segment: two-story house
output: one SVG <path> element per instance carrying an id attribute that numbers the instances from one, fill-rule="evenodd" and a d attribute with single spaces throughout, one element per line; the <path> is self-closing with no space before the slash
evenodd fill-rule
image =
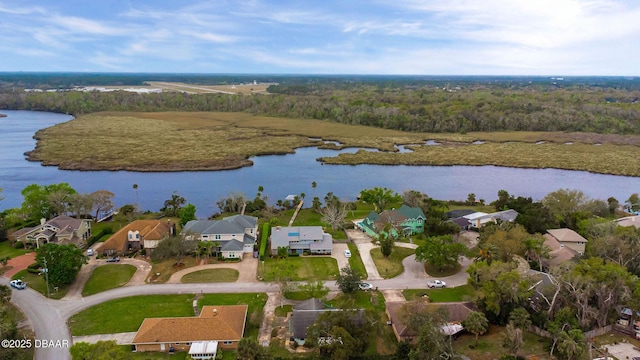
<path id="1" fill-rule="evenodd" d="M 88 238 L 91 237 L 91 220 L 87 219 L 77 219 L 64 215 L 60 215 L 48 221 L 43 218 L 38 226 L 34 227 L 21 229 L 12 234 L 16 240 L 39 248 L 39 246 L 48 243 L 53 243 L 65 245 L 68 244 L 74 244 L 80 247 L 84 246 Z"/>
<path id="2" fill-rule="evenodd" d="M 112 255 L 116 254 L 121 255 L 140 250 L 144 248 L 151 252 L 163 240 L 175 234 L 175 225 L 169 221 L 155 220 L 136 220 L 125 226 L 115 233 L 100 246 L 99 251 L 107 255 Z"/>
<path id="3" fill-rule="evenodd" d="M 576 252 L 580 256 L 584 254 L 587 241 L 586 239 L 573 230 L 566 228 L 562 228 L 560 229 L 551 229 L 547 230 L 547 233 L 560 244 L 560 247 L 567 247 L 571 249 Z"/>
<path id="4" fill-rule="evenodd" d="M 257 234 L 257 226 L 258 218 L 244 215 L 233 215 L 235 216 L 226 217 L 221 220 L 193 220 L 186 223 L 181 232 L 181 234 L 185 239 L 189 240 L 210 241 L 217 245 L 217 250 L 221 253 L 223 258 L 242 258 L 243 253 L 252 253 L 256 242 Z"/>
<path id="5" fill-rule="evenodd" d="M 279 247 L 287 248 L 287 253 L 297 254 L 301 254 L 305 252 L 312 254 L 319 254 L 332 255 L 333 240 L 331 234 L 325 233 L 321 226 L 313 226 L 283 227 L 277 226 L 271 230 L 271 249 L 272 255 L 277 255 Z"/>
<path id="6" fill-rule="evenodd" d="M 378 238 L 386 226 L 390 225 L 392 237 L 397 237 L 400 232 L 406 235 L 420 234 L 424 232 L 424 224 L 426 217 L 421 209 L 417 207 L 413 208 L 403 204 L 399 209 L 386 210 L 378 214 L 372 211 L 369 215 L 358 224 L 361 229 L 369 235 L 375 238 Z"/>

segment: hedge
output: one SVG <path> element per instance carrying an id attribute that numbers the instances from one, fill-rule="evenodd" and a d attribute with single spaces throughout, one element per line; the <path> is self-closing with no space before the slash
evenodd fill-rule
<path id="1" fill-rule="evenodd" d="M 101 238 L 105 235 L 112 234 L 113 234 L 113 230 L 109 227 L 105 227 L 99 231 L 93 234 L 93 235 L 87 242 L 87 248 L 91 246 Z"/>
<path id="2" fill-rule="evenodd" d="M 263 262 L 265 258 L 265 254 L 269 235 L 270 227 L 269 223 L 264 223 L 262 229 L 261 235 L 261 239 L 259 255 L 259 259 Z"/>

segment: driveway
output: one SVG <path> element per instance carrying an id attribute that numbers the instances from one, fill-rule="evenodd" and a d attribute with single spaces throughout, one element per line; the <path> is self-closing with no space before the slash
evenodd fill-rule
<path id="1" fill-rule="evenodd" d="M 630 343 L 619 343 L 615 345 L 604 345 L 605 348 L 608 348 L 609 354 L 614 356 L 618 359 L 631 359 L 635 357 L 640 357 L 640 351 L 636 350 L 635 346 Z"/>
<path id="2" fill-rule="evenodd" d="M 25 269 L 31 264 L 35 262 L 35 258 L 36 254 L 35 252 L 31 252 L 8 260 L 6 267 L 12 267 L 8 270 L 6 270 L 2 276 L 10 280 L 12 276 L 21 271 Z"/>
<path id="3" fill-rule="evenodd" d="M 93 335 L 81 336 L 73 336 L 72 339 L 73 343 L 84 342 L 91 344 L 95 344 L 99 341 L 110 341 L 115 340 L 117 344 L 122 345 L 130 345 L 135 337 L 137 332 L 128 332 L 124 333 L 102 334 Z"/>
<path id="4" fill-rule="evenodd" d="M 370 254 L 370 252 L 373 248 L 377 247 L 371 242 L 371 238 L 361 231 L 352 229 L 350 230 L 346 230 L 347 236 L 357 247 L 364 265 L 366 269 L 368 275 L 367 280 L 381 280 L 383 279 L 380 275 Z"/>
<path id="5" fill-rule="evenodd" d="M 348 258 L 345 257 L 344 252 L 346 250 L 348 250 L 348 245 L 345 243 L 334 243 L 332 249 L 332 253 L 331 257 L 337 260 L 339 270 L 350 266 L 349 263 Z M 354 256 L 354 254 L 351 255 Z"/>

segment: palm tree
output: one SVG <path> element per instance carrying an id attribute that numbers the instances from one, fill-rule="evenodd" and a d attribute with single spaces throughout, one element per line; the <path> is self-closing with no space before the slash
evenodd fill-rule
<path id="1" fill-rule="evenodd" d="M 133 186 L 133 188 L 136 194 L 136 205 L 139 202 L 138 197 L 138 184 L 134 183 Z"/>
<path id="2" fill-rule="evenodd" d="M 567 359 L 572 360 L 578 357 L 584 353 L 585 347 L 585 342 L 583 332 L 579 329 L 572 329 L 567 332 L 563 331 L 560 333 L 560 337 L 558 345 L 558 351 L 566 357 Z"/>
<path id="3" fill-rule="evenodd" d="M 486 261 L 488 265 L 490 265 L 492 261 L 494 256 L 497 254 L 497 250 L 498 250 L 495 245 L 491 244 L 486 244 L 478 247 L 479 252 L 477 256 L 475 257 L 474 261 Z"/>

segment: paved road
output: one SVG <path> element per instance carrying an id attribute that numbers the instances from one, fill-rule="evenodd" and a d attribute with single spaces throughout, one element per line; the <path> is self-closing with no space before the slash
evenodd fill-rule
<path id="1" fill-rule="evenodd" d="M 37 340 L 58 341 L 63 345 L 71 343 L 72 339 L 66 324 L 71 316 L 81 311 L 109 300 L 138 295 L 165 294 L 227 293 L 245 293 L 250 292 L 279 293 L 278 283 L 250 282 L 191 284 L 148 284 L 122 287 L 103 292 L 87 297 L 74 298 L 66 300 L 51 300 L 46 298 L 32 289 L 18 290 L 13 289 L 12 300 L 26 315 L 33 327 Z M 420 273 L 417 269 L 416 264 L 406 263 L 407 269 L 403 275 L 387 280 L 372 278 L 371 273 L 368 281 L 380 290 L 426 289 L 429 277 Z M 35 349 L 35 359 L 45 359 L 60 360 L 71 359 L 67 346 L 55 348 L 43 348 Z M 468 276 L 464 270 L 472 260 L 466 259 L 462 262 L 463 270 L 459 273 L 450 277 L 443 278 L 451 288 L 466 284 Z M 339 290 L 334 280 L 325 284 L 332 291 Z M 9 286 L 9 279 L 0 278 L 0 284 Z M 404 261 L 411 261 L 410 257 Z M 398 292 L 389 292 L 396 295 Z"/>

